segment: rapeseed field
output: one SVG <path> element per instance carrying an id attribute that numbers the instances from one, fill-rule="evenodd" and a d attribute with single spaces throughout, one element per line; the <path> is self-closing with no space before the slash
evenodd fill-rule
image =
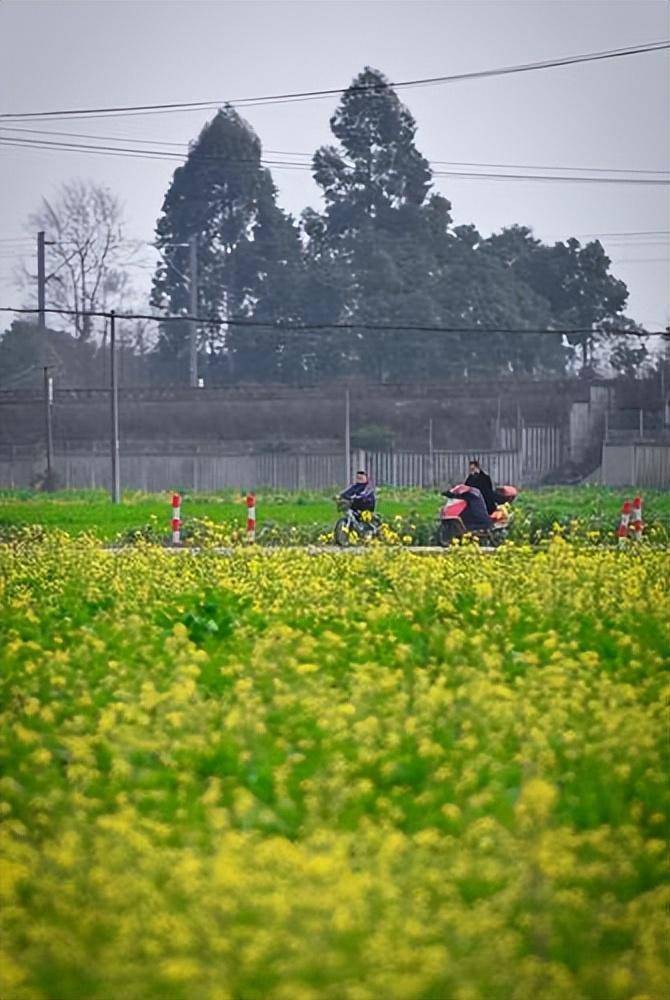
<path id="1" fill-rule="evenodd" d="M 28 533 L 1 547 L 0 890 L 2 933 L 0 995 L 8 1000 L 144 1000 L 434 1000 L 659 1000 L 668 996 L 667 839 L 670 808 L 667 725 L 669 588 L 667 552 L 643 544 L 623 550 L 575 546 L 559 536 L 537 548 L 508 544 L 492 558 L 467 545 L 436 557 L 383 548 L 360 555 L 241 550 L 230 558 L 169 552 L 147 543 L 113 553 L 85 536 L 74 540 L 56 531 L 35 538 Z"/>

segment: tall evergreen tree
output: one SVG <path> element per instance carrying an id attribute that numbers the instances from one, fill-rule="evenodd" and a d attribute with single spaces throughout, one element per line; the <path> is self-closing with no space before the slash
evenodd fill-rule
<path id="1" fill-rule="evenodd" d="M 323 147 L 314 155 L 314 177 L 323 189 L 325 209 L 321 218 L 310 213 L 308 235 L 320 243 L 348 276 L 346 297 L 340 305 L 340 318 L 362 323 L 359 331 L 347 344 L 346 365 L 379 378 L 430 377 L 449 374 L 557 370 L 564 362 L 560 333 L 556 338 L 477 333 L 477 328 L 542 328 L 550 318 L 550 306 L 505 259 L 500 247 L 488 246 L 473 227 L 451 228 L 451 203 L 441 195 L 429 195 L 431 176 L 429 165 L 415 145 L 416 124 L 383 75 L 367 67 L 353 82 L 330 121 L 340 147 Z M 401 329 L 412 326 L 444 326 L 474 332 L 431 334 Z M 397 322 L 399 328 L 385 332 L 370 331 L 371 325 Z"/>
<path id="2" fill-rule="evenodd" d="M 571 345 L 581 351 L 583 368 L 603 356 L 596 331 L 605 324 L 625 326 L 626 285 L 609 274 L 609 260 L 598 242 L 581 247 L 576 239 L 546 247 L 524 226 L 512 226 L 484 239 L 473 225 L 453 227 L 449 200 L 431 191 L 431 167 L 416 146 L 416 123 L 383 74 L 366 66 L 343 95 L 330 123 L 337 145 L 322 146 L 313 157 L 313 174 L 323 193 L 324 211 L 305 210 L 302 217 L 302 240 L 293 220 L 280 209 L 270 173 L 263 167 L 260 141 L 248 124 L 229 106 L 219 111 L 193 144 L 186 163 L 175 172 L 157 226 L 157 244 L 164 254 L 155 276 L 151 302 L 177 315 L 189 310 L 188 240 L 196 236 L 199 268 L 198 312 L 217 320 L 245 318 L 250 325 L 203 324 L 198 337 L 211 369 L 246 379 L 296 379 L 354 373 L 381 380 L 500 373 L 563 373 L 571 353 L 563 331 L 576 328 L 590 331 Z M 163 324 L 158 350 L 183 374 L 186 369 L 188 336 L 185 324 Z M 459 332 L 426 333 L 408 327 L 446 327 Z M 298 323 L 309 327 L 306 334 L 272 326 Z M 626 364 L 633 365 L 639 355 L 627 351 Z"/>
<path id="3" fill-rule="evenodd" d="M 333 235 L 359 228 L 366 220 L 375 219 L 382 222 L 389 212 L 409 205 L 420 206 L 424 202 L 432 180 L 429 164 L 415 146 L 416 124 L 409 110 L 403 105 L 383 74 L 367 66 L 355 79 L 343 95 L 339 106 L 330 121 L 332 132 L 341 144 L 341 149 L 329 145 L 316 151 L 313 162 L 314 176 L 324 193 L 329 229 Z"/>
<path id="4" fill-rule="evenodd" d="M 322 147 L 314 156 L 312 173 L 324 192 L 325 210 L 321 218 L 311 211 L 303 221 L 311 246 L 318 244 L 318 254 L 311 253 L 313 275 L 325 267 L 338 276 L 341 294 L 330 298 L 334 311 L 332 319 L 362 324 L 357 332 L 330 339 L 345 370 L 354 370 L 380 378 L 405 376 L 407 359 L 415 360 L 419 344 L 410 344 L 411 334 L 399 330 L 380 333 L 365 328 L 372 325 L 397 321 L 400 327 L 436 319 L 427 286 L 431 269 L 430 243 L 422 212 L 432 180 L 429 165 L 415 145 L 416 123 L 382 74 L 368 67 L 351 82 L 331 120 L 331 129 L 341 145 Z"/>
<path id="5" fill-rule="evenodd" d="M 183 245 L 196 236 L 198 263 L 198 313 L 219 321 L 232 317 L 252 318 L 256 311 L 271 314 L 275 308 L 269 304 L 289 267 L 299 268 L 300 244 L 296 227 L 276 204 L 276 192 L 269 172 L 261 163 L 261 143 L 251 128 L 232 107 L 226 106 L 206 125 L 190 149 L 186 163 L 175 171 L 156 229 L 156 244 L 163 254 L 153 281 L 152 304 L 176 314 L 189 311 L 189 248 Z M 266 363 L 257 346 L 250 356 L 241 332 L 225 336 L 225 326 L 213 322 L 199 331 L 200 348 L 207 350 L 210 365 L 219 362 L 224 352 L 256 357 L 261 368 Z M 186 324 L 163 324 L 158 350 L 171 361 L 183 366 L 187 351 Z"/>
<path id="6" fill-rule="evenodd" d="M 547 248 L 526 227 L 514 226 L 483 240 L 473 225 L 451 229 L 450 203 L 439 195 L 428 195 L 432 180 L 429 164 L 415 146 L 416 124 L 383 75 L 368 67 L 351 83 L 330 122 L 339 146 L 323 146 L 314 156 L 313 173 L 324 194 L 324 214 L 308 213 L 302 218 L 314 272 L 325 266 L 338 277 L 340 297 L 330 296 L 331 318 L 362 323 L 353 337 L 337 337 L 340 367 L 382 377 L 430 376 L 454 373 L 563 373 L 570 355 L 563 330 L 592 328 L 621 316 L 627 294 L 625 285 L 608 273 L 609 262 L 598 242 L 581 248 L 575 240 Z M 433 336 L 400 331 L 374 332 L 368 328 L 376 322 L 404 326 L 439 325 L 464 331 Z M 595 331 L 572 341 L 581 348 L 584 368 L 597 353 L 598 337 Z"/>

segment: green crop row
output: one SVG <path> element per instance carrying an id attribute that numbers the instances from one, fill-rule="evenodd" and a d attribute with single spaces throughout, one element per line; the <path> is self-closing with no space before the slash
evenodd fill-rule
<path id="1" fill-rule="evenodd" d="M 169 539 L 170 495 L 124 494 L 123 503 L 114 506 L 103 492 L 68 492 L 47 497 L 43 494 L 6 491 L 0 494 L 0 540 L 14 534 L 17 528 L 32 525 L 50 531 L 58 528 L 72 535 L 87 533 L 106 541 L 128 542 L 141 538 L 158 542 Z M 613 539 L 623 499 L 632 497 L 631 491 L 594 487 L 555 487 L 521 492 L 516 505 L 512 537 L 520 541 L 536 541 L 551 534 L 556 524 L 566 533 L 584 538 L 590 531 L 601 540 Z M 337 515 L 332 499 L 322 493 L 270 491 L 257 494 L 258 540 L 265 544 L 316 543 L 331 530 Z M 245 495 L 227 490 L 218 495 L 183 494 L 184 538 L 230 537 L 233 533 L 242 534 L 246 519 Z M 400 536 L 409 536 L 418 544 L 426 544 L 434 533 L 441 497 L 437 491 L 380 489 L 378 509 L 389 525 L 397 521 Z M 650 490 L 644 492 L 644 520 L 660 540 L 670 536 L 670 493 Z"/>

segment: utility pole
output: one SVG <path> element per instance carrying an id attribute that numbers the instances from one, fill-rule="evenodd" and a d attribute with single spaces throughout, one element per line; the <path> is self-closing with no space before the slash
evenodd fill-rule
<path id="1" fill-rule="evenodd" d="M 111 421 L 111 498 L 113 503 L 118 504 L 120 500 L 119 447 L 118 396 L 117 360 L 115 346 L 115 312 L 113 309 L 110 314 L 110 374 Z"/>
<path id="2" fill-rule="evenodd" d="M 45 292 L 46 286 L 45 263 L 45 232 L 40 230 L 37 234 L 37 270 L 38 292 L 38 326 L 43 329 L 46 325 L 45 318 Z"/>
<path id="3" fill-rule="evenodd" d="M 667 380 L 667 375 L 670 374 L 670 324 L 669 322 L 662 337 L 664 344 L 661 352 L 660 367 L 661 402 L 664 428 L 670 426 L 670 398 L 666 398 L 666 394 L 668 389 Z"/>
<path id="4" fill-rule="evenodd" d="M 189 240 L 189 269 L 190 291 L 190 311 L 192 318 L 198 315 L 198 285 L 197 262 L 197 238 L 194 233 Z M 189 349 L 189 381 L 191 387 L 197 387 L 198 383 L 197 364 L 197 322 L 193 319 L 190 324 Z"/>
<path id="5" fill-rule="evenodd" d="M 429 463 L 429 477 L 428 475 L 429 482 L 428 484 L 432 489 L 435 485 L 434 451 L 433 430 L 433 418 L 429 418 L 428 425 L 428 441 Z"/>
<path id="6" fill-rule="evenodd" d="M 43 329 L 46 327 L 45 313 L 46 285 L 47 281 L 45 263 L 45 247 L 54 245 L 54 241 L 45 241 L 45 231 L 38 231 L 37 236 L 37 272 L 38 294 L 38 326 Z"/>
<path id="7" fill-rule="evenodd" d="M 47 480 L 47 491 L 53 489 L 53 446 L 52 423 L 53 383 L 53 379 L 49 374 L 49 369 L 47 365 L 43 368 L 44 402 L 46 438 Z"/>
<path id="8" fill-rule="evenodd" d="M 351 474 L 351 451 L 350 428 L 350 391 L 348 386 L 345 391 L 345 480 L 348 484 Z"/>

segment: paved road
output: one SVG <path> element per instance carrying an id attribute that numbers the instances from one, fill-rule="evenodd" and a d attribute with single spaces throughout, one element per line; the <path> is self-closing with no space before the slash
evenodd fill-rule
<path id="1" fill-rule="evenodd" d="M 293 551 L 305 553 L 312 555 L 331 554 L 340 556 L 351 555 L 358 556 L 381 550 L 380 546 L 349 547 L 343 548 L 336 546 L 249 546 L 242 545 L 237 547 L 200 548 L 192 547 L 166 547 L 162 550 L 172 555 L 211 553 L 222 556 L 230 556 L 242 552 L 252 552 L 256 555 L 264 555 L 279 551 Z M 392 551 L 397 551 L 401 550 L 416 555 L 443 555 L 456 550 L 437 546 L 399 546 L 383 548 Z M 118 553 L 133 551 L 135 546 L 124 546 L 120 547 L 108 547 L 107 551 Z M 497 549 L 493 547 L 480 546 L 478 551 L 485 554 L 495 553 Z"/>

